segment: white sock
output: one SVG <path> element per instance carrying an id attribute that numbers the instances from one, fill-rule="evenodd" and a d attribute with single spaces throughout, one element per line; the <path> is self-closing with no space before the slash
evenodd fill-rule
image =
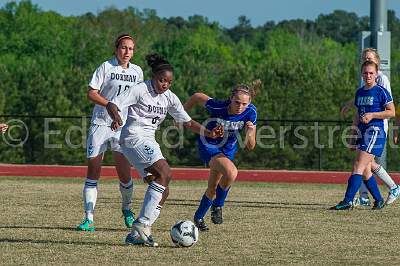
<path id="1" fill-rule="evenodd" d="M 162 208 L 162 206 L 161 205 L 157 205 L 157 206 L 152 215 L 149 222 L 150 226 L 156 221 L 160 214 L 160 212 Z"/>
<path id="2" fill-rule="evenodd" d="M 131 207 L 132 197 L 134 189 L 132 177 L 128 183 L 122 183 L 120 180 L 120 184 L 119 188 L 121 193 L 122 205 L 122 210 L 130 210 Z"/>
<path id="3" fill-rule="evenodd" d="M 372 172 L 379 178 L 384 182 L 389 189 L 392 189 L 396 187 L 396 183 L 394 181 L 389 175 L 386 171 L 382 166 L 379 166 L 377 169 L 373 169 Z"/>
<path id="4" fill-rule="evenodd" d="M 153 181 L 149 185 L 144 197 L 143 205 L 138 218 L 137 221 L 148 226 L 150 225 L 150 221 L 152 220 L 153 214 L 157 208 L 161 199 L 162 199 L 162 195 L 165 189 L 165 187 Z"/>
<path id="5" fill-rule="evenodd" d="M 360 197 L 365 199 L 369 199 L 369 192 L 364 182 L 362 182 L 359 190 Z"/>
<path id="6" fill-rule="evenodd" d="M 85 211 L 85 215 L 87 219 L 93 221 L 94 219 L 94 211 L 96 203 L 97 197 L 97 186 L 98 180 L 94 180 L 87 178 L 85 181 L 85 183 L 83 191 L 84 207 Z"/>

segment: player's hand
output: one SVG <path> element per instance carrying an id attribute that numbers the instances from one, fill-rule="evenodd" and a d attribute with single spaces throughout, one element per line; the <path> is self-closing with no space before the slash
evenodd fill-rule
<path id="1" fill-rule="evenodd" d="M 123 122 L 119 114 L 119 108 L 114 103 L 110 102 L 109 101 L 106 107 L 108 113 L 113 120 L 114 123 L 115 121 L 118 125 L 119 126 L 117 128 L 121 126 L 122 126 Z M 117 126 L 117 125 L 114 125 L 114 127 Z"/>
<path id="2" fill-rule="evenodd" d="M 373 118 L 374 118 L 372 113 L 366 113 L 360 117 L 360 122 L 364 123 L 365 124 L 369 123 Z"/>
<path id="3" fill-rule="evenodd" d="M 6 124 L 0 124 L 0 131 L 1 133 L 5 133 L 7 130 L 8 129 L 8 125 Z"/>
<path id="4" fill-rule="evenodd" d="M 224 133 L 224 129 L 222 125 L 217 125 L 217 126 L 213 128 L 210 132 L 209 136 L 207 137 L 214 138 L 218 138 L 223 137 Z"/>
<path id="5" fill-rule="evenodd" d="M 112 122 L 110 127 L 112 131 L 116 131 L 117 129 L 121 127 L 121 126 L 118 122 L 114 121 Z"/>
<path id="6" fill-rule="evenodd" d="M 344 118 L 350 109 L 349 105 L 347 104 L 346 104 L 341 108 L 340 113 L 342 118 Z"/>
<path id="7" fill-rule="evenodd" d="M 256 127 L 251 121 L 247 121 L 245 127 L 246 125 L 246 130 L 249 131 L 253 131 L 257 128 Z"/>

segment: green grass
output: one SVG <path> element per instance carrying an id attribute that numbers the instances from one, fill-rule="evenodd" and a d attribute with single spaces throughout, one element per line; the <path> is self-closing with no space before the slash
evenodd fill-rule
<path id="1" fill-rule="evenodd" d="M 237 182 L 232 189 L 224 210 L 224 225 L 213 225 L 207 216 L 210 232 L 201 233 L 199 242 L 191 248 L 175 248 L 169 237 L 169 229 L 178 219 L 191 219 L 206 185 L 205 181 L 176 181 L 171 184 L 170 197 L 162 211 L 159 219 L 153 227 L 153 234 L 162 247 L 156 248 L 123 245 L 123 241 L 128 231 L 124 226 L 121 215 L 119 193 L 117 180 L 101 180 L 99 186 L 99 199 L 96 207 L 95 222 L 98 231 L 91 233 L 78 232 L 73 230 L 83 217 L 82 204 L 82 193 L 83 179 L 0 177 L 0 264 L 42 264 L 161 265 L 205 265 L 210 264 L 221 265 L 229 263 L 233 265 L 276 264 L 362 264 L 363 259 L 369 264 L 399 264 L 398 253 L 400 230 L 399 202 L 380 211 L 362 208 L 351 211 L 338 212 L 326 210 L 341 199 L 345 188 L 341 185 L 315 185 L 252 183 Z M 145 188 L 144 184 L 136 180 L 134 211 L 138 212 L 142 201 Z M 382 186 L 382 191 L 386 197 L 387 191 Z"/>

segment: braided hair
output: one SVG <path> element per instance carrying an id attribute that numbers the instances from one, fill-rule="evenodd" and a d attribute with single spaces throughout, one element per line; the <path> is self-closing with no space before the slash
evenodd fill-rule
<path id="1" fill-rule="evenodd" d="M 233 87 L 231 92 L 231 96 L 233 96 L 239 93 L 243 93 L 250 96 L 250 99 L 253 99 L 256 95 L 259 90 L 262 86 L 262 83 L 260 79 L 256 79 L 258 80 L 254 80 L 250 85 L 243 84 L 239 84 Z"/>
<path id="2" fill-rule="evenodd" d="M 160 55 L 156 53 L 153 53 L 146 56 L 146 58 L 147 64 L 151 67 L 153 76 L 154 75 L 156 75 L 164 71 L 169 71 L 173 72 L 173 68 L 171 64 L 164 58 Z"/>

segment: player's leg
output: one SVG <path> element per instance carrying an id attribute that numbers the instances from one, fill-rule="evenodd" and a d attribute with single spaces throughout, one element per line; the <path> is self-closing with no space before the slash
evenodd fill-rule
<path id="1" fill-rule="evenodd" d="M 372 162 L 366 167 L 364 171 L 364 175 L 365 179 L 364 178 L 363 182 L 366 186 L 368 190 L 371 194 L 375 201 L 374 204 L 373 209 L 380 209 L 384 207 L 384 200 L 382 196 L 381 195 L 378 185 L 374 176 L 373 176 L 371 168 Z"/>
<path id="2" fill-rule="evenodd" d="M 116 164 L 116 168 L 119 179 L 119 188 L 121 195 L 122 203 L 121 207 L 125 225 L 129 228 L 131 228 L 134 221 L 134 214 L 131 209 L 132 198 L 134 190 L 134 185 L 133 180 L 131 176 L 131 168 L 129 163 L 125 156 L 120 152 L 114 150 L 113 151 L 113 157 Z"/>
<path id="3" fill-rule="evenodd" d="M 204 217 L 207 212 L 210 208 L 215 197 L 216 191 L 217 186 L 221 179 L 222 175 L 222 174 L 214 169 L 210 169 L 210 173 L 208 181 L 208 186 L 206 191 L 203 195 L 201 200 L 199 206 L 194 215 L 194 221 L 195 225 L 199 228 L 200 231 L 208 231 L 209 229 L 207 225 L 204 220 Z M 219 156 L 223 156 L 222 154 L 220 155 L 216 155 Z"/>
<path id="4" fill-rule="evenodd" d="M 107 148 L 107 143 L 104 141 L 105 137 L 104 127 L 96 125 L 91 125 L 88 136 L 87 145 L 87 157 L 88 161 L 87 172 L 87 176 L 84 184 L 83 193 L 83 200 L 85 213 L 85 217 L 81 224 L 77 226 L 77 230 L 86 231 L 95 231 L 94 222 L 94 213 L 95 207 L 97 200 L 98 188 L 97 190 L 98 181 L 100 177 L 103 155 Z"/>
<path id="5" fill-rule="evenodd" d="M 372 161 L 374 157 L 373 155 L 361 150 L 357 150 L 357 154 L 353 164 L 352 175 L 349 177 L 348 184 L 346 191 L 345 196 L 343 200 L 330 209 L 339 210 L 343 210 L 348 209 L 352 207 L 354 198 L 361 185 L 363 177 L 363 174 L 366 168 Z"/>
<path id="6" fill-rule="evenodd" d="M 216 188 L 216 196 L 212 203 L 211 212 L 211 219 L 214 224 L 223 224 L 222 209 L 230 189 L 233 183 L 236 179 L 238 172 L 236 167 L 231 160 L 231 159 L 225 156 L 215 156 L 210 162 L 210 168 L 221 173 L 222 177 Z"/>
<path id="7" fill-rule="evenodd" d="M 154 240 L 151 233 L 151 225 L 155 222 L 154 218 L 154 214 L 159 207 L 161 202 L 163 203 L 166 199 L 169 193 L 164 193 L 171 179 L 171 171 L 169 165 L 165 159 L 161 159 L 145 169 L 145 171 L 149 172 L 154 176 L 154 180 L 150 182 L 146 192 L 144 198 L 141 210 L 138 217 L 132 226 L 132 230 L 139 234 L 141 239 L 145 245 L 152 246 L 159 246 Z"/>
<path id="8" fill-rule="evenodd" d="M 400 186 L 397 185 L 384 168 L 384 167 L 374 161 L 373 163 L 372 161 L 372 170 L 373 174 L 382 180 L 383 182 L 389 189 L 388 198 L 387 196 L 386 204 L 388 205 L 394 202 L 400 195 Z"/>

